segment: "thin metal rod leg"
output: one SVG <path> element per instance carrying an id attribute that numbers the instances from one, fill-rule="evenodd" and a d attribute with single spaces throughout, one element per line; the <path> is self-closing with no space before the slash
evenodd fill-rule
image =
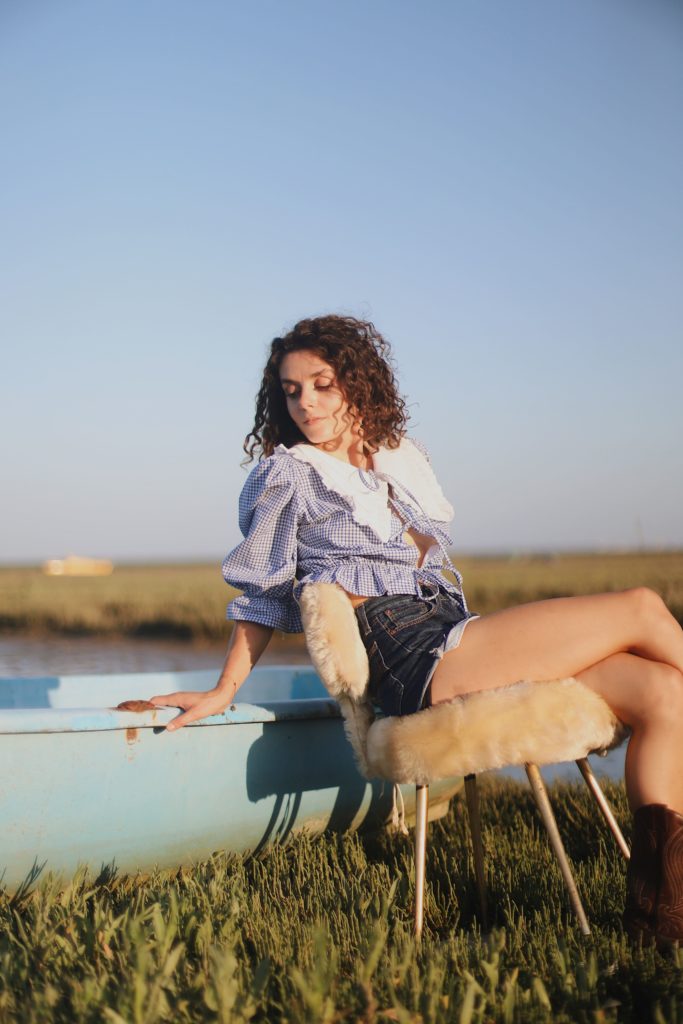
<path id="1" fill-rule="evenodd" d="M 481 827 L 479 798 L 476 778 L 476 774 L 465 775 L 465 791 L 473 849 L 475 875 L 479 902 L 481 925 L 483 931 L 487 932 L 487 901 L 483 845 Z"/>
<path id="2" fill-rule="evenodd" d="M 611 807 L 604 794 L 597 779 L 594 774 L 587 758 L 583 758 L 576 761 L 586 783 L 593 796 L 625 859 L 630 860 L 630 849 L 617 822 Z"/>
<path id="3" fill-rule="evenodd" d="M 426 860 L 426 848 L 429 790 L 428 785 L 416 785 L 415 862 L 415 915 L 414 930 L 416 938 L 420 939 L 423 927 Z"/>
<path id="4" fill-rule="evenodd" d="M 545 785 L 537 765 L 527 762 L 525 769 L 540 813 L 549 835 L 550 841 L 559 864 L 569 895 L 572 906 L 578 919 L 581 930 L 584 935 L 590 935 L 590 928 L 566 854 L 553 812 Z"/>

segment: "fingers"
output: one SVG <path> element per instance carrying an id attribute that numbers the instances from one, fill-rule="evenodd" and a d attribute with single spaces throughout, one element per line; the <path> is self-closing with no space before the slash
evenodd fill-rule
<path id="1" fill-rule="evenodd" d="M 175 731 L 191 723 L 223 712 L 227 706 L 227 702 L 223 696 L 215 695 L 211 697 L 206 697 L 194 706 L 185 711 L 166 726 L 166 731 Z"/>
<path id="2" fill-rule="evenodd" d="M 158 695 L 149 698 L 149 701 L 157 706 L 165 706 L 187 708 L 191 706 L 206 695 L 200 692 L 193 692 L 177 691 L 172 694 Z"/>
<path id="3" fill-rule="evenodd" d="M 175 694 L 169 694 L 165 695 L 156 695 L 148 698 L 150 702 L 158 706 L 177 706 L 172 699 L 177 695 Z"/>
<path id="4" fill-rule="evenodd" d="M 166 725 L 166 731 L 171 732 L 176 731 L 192 722 L 197 720 L 202 717 L 206 717 L 200 711 L 198 714 L 197 709 L 192 709 L 185 712 Z"/>
<path id="5" fill-rule="evenodd" d="M 148 700 L 157 707 L 178 707 L 184 712 L 166 726 L 166 731 L 175 731 L 195 721 L 223 712 L 229 703 L 223 694 L 210 693 L 198 691 L 179 691 L 163 695 L 155 695 Z"/>

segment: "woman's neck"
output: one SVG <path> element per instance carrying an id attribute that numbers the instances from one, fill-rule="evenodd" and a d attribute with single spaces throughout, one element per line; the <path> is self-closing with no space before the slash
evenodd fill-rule
<path id="1" fill-rule="evenodd" d="M 359 469 L 368 470 L 372 469 L 372 456 L 366 453 L 363 440 L 356 436 L 350 439 L 342 437 L 313 446 L 342 461 L 350 464 Z"/>

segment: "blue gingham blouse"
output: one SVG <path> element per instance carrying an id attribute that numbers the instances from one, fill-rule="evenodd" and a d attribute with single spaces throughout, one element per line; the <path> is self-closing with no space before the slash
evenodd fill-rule
<path id="1" fill-rule="evenodd" d="M 225 558 L 222 568 L 225 581 L 243 593 L 228 605 L 227 618 L 250 621 L 288 632 L 303 631 L 297 599 L 302 587 L 311 581 L 336 583 L 350 593 L 367 596 L 421 592 L 420 584 L 438 584 L 450 591 L 462 593 L 460 576 L 446 553 L 452 542 L 446 530 L 453 511 L 441 491 L 422 446 L 404 437 L 398 450 L 381 449 L 373 458 L 374 471 L 362 471 L 311 445 L 298 445 L 289 450 L 282 445 L 255 466 L 246 481 L 239 500 L 239 524 L 244 540 Z M 419 567 L 419 549 L 403 537 L 407 526 L 435 539 Z M 440 571 L 446 566 L 454 572 L 457 587 L 445 579 Z M 422 493 L 415 497 L 413 487 Z"/>

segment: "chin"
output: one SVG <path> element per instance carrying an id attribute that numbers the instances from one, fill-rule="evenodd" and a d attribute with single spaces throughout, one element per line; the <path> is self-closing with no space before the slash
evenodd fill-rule
<path id="1" fill-rule="evenodd" d="M 323 444 L 334 439 L 329 430 L 322 424 L 319 428 L 315 425 L 309 426 L 300 425 L 299 429 L 308 442 L 315 444 Z"/>
<path id="2" fill-rule="evenodd" d="M 335 438 L 325 433 L 318 434 L 314 432 L 303 433 L 308 442 L 314 445 L 323 445 L 334 441 Z"/>

